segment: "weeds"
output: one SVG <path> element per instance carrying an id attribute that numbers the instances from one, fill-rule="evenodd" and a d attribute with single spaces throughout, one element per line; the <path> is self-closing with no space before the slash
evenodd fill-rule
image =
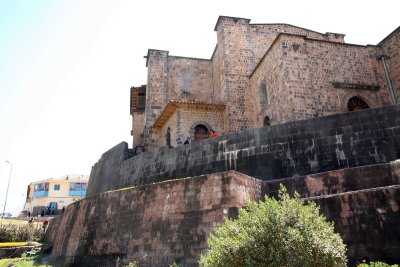
<path id="1" fill-rule="evenodd" d="M 14 224 L 8 223 L 10 224 L 0 224 L 0 242 L 14 242 L 35 241 L 39 241 L 40 239 L 40 226 L 38 225 L 29 224 L 21 225 Z"/>

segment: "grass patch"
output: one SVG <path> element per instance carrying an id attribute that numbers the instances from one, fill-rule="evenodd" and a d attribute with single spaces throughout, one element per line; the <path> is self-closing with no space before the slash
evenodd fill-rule
<path id="1" fill-rule="evenodd" d="M 19 219 L 0 219 L 0 225 L 7 225 L 11 224 L 16 225 L 27 225 L 28 223 L 28 221 L 27 220 Z M 43 223 L 41 222 L 36 222 L 32 223 L 35 225 L 39 225 L 39 226 Z"/>
<path id="2" fill-rule="evenodd" d="M 46 263 L 41 263 L 45 261 L 43 261 L 43 255 L 36 255 L 32 256 L 23 256 L 20 258 L 0 259 L 0 267 L 14 266 L 23 267 L 33 267 L 42 266 L 51 267 L 53 266 Z"/>

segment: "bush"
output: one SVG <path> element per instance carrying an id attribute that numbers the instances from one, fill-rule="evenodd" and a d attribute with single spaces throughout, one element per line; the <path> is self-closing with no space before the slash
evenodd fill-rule
<path id="1" fill-rule="evenodd" d="M 362 263 L 357 265 L 357 267 L 398 267 L 400 266 L 396 264 L 394 265 L 390 265 L 386 263 L 382 262 L 370 262 L 372 263 L 367 264 L 369 263 Z"/>
<path id="2" fill-rule="evenodd" d="M 326 221 L 325 217 L 319 214 L 319 208 L 312 202 L 305 204 L 296 192 L 295 198 L 290 198 L 285 188 L 281 185 L 278 199 L 266 197 L 265 202 L 256 203 L 251 201 L 248 206 L 239 210 L 239 216 L 237 220 L 226 219 L 224 225 L 216 229 L 207 241 L 211 249 L 200 257 L 200 265 L 204 267 L 214 267 L 263 266 L 274 266 L 278 267 L 285 266 L 346 266 L 347 259 L 345 255 L 346 249 L 340 236 L 334 233 L 333 224 Z"/>
<path id="3" fill-rule="evenodd" d="M 18 225 L 9 223 L 10 224 L 0 224 L 0 242 L 13 242 L 34 241 L 39 241 L 40 237 L 40 226 L 31 224 Z"/>

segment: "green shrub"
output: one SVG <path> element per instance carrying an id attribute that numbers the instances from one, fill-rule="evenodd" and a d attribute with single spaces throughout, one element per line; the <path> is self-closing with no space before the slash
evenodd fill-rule
<path id="1" fill-rule="evenodd" d="M 396 264 L 394 265 L 390 265 L 386 263 L 382 262 L 370 262 L 372 263 L 367 264 L 369 263 L 362 263 L 357 265 L 357 267 L 398 267 L 400 266 Z"/>
<path id="2" fill-rule="evenodd" d="M 34 241 L 39 241 L 40 237 L 40 226 L 31 224 L 26 224 L 22 225 L 14 224 L 8 223 L 10 224 L 0 224 L 0 242 L 11 242 Z"/>
<path id="3" fill-rule="evenodd" d="M 346 266 L 347 259 L 345 255 L 346 249 L 340 236 L 334 233 L 333 224 L 326 221 L 325 217 L 319 214 L 319 208 L 312 202 L 305 204 L 296 192 L 295 198 L 290 198 L 285 188 L 281 185 L 278 199 L 265 197 L 265 202 L 256 203 L 251 201 L 248 206 L 239 210 L 239 216 L 237 220 L 226 219 L 224 225 L 216 229 L 207 241 L 211 249 L 205 254 L 201 255 L 200 265 L 204 267 L 211 267 L 267 266 L 278 267 L 287 266 Z"/>

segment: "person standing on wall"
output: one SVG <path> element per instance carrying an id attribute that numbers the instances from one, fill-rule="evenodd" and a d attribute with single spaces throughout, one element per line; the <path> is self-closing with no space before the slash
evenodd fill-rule
<path id="1" fill-rule="evenodd" d="M 213 130 L 210 130 L 211 134 L 210 133 L 210 138 L 216 138 L 218 135 L 218 133 Z"/>
<path id="2" fill-rule="evenodd" d="M 190 137 L 186 137 L 188 138 L 184 141 L 184 145 L 189 144 L 191 139 Z"/>
<path id="3" fill-rule="evenodd" d="M 46 218 L 43 222 L 42 228 L 43 226 L 43 230 L 45 233 L 49 222 L 48 221 Z"/>

